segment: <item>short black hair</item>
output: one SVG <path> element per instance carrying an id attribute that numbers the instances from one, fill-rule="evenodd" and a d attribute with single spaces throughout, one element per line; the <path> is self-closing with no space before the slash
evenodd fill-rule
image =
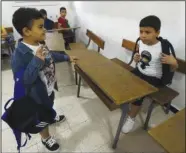
<path id="1" fill-rule="evenodd" d="M 160 19 L 156 16 L 155 15 L 151 15 L 149 16 L 148 16 L 142 19 L 140 22 L 139 26 L 142 27 L 151 27 L 155 29 L 155 31 L 159 31 L 161 27 L 161 23 Z"/>
<path id="2" fill-rule="evenodd" d="M 66 8 L 65 7 L 61 7 L 60 9 L 60 13 L 62 10 L 66 10 Z"/>
<path id="3" fill-rule="evenodd" d="M 20 35 L 23 35 L 23 32 L 22 31 L 24 27 L 26 27 L 31 28 L 32 26 L 33 20 L 35 20 L 43 18 L 42 14 L 36 9 L 34 8 L 20 8 L 14 12 L 12 20 L 13 25 L 17 31 Z"/>
<path id="4" fill-rule="evenodd" d="M 47 17 L 47 11 L 45 9 L 41 9 L 40 12 L 43 16 L 46 15 Z"/>

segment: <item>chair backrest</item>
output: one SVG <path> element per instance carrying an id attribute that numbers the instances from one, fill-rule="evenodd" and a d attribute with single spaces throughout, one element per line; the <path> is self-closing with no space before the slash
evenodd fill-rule
<path id="1" fill-rule="evenodd" d="M 5 27 L 5 29 L 8 34 L 13 33 L 13 27 Z"/>
<path id="2" fill-rule="evenodd" d="M 123 47 L 132 52 L 134 51 L 135 46 L 135 42 L 125 39 L 123 39 L 122 43 L 122 47 Z M 176 71 L 181 73 L 186 74 L 186 61 L 185 61 L 181 59 L 177 58 L 178 64 L 179 66 L 177 70 Z M 138 45 L 137 48 L 139 47 Z"/>
<path id="3" fill-rule="evenodd" d="M 105 41 L 103 40 L 98 36 L 88 29 L 87 30 L 86 34 L 89 38 L 89 41 L 87 45 L 88 48 L 89 45 L 91 40 L 96 44 L 98 45 L 98 52 L 100 52 L 100 48 L 103 49 L 104 49 Z"/>

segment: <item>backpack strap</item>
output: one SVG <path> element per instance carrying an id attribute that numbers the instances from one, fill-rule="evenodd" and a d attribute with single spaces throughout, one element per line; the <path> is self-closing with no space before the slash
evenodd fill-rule
<path id="1" fill-rule="evenodd" d="M 15 99 L 13 98 L 12 98 L 8 100 L 4 106 L 4 109 L 6 112 L 8 108 L 7 107 L 9 103 L 13 100 Z"/>
<path id="2" fill-rule="evenodd" d="M 16 139 L 17 143 L 17 149 L 19 153 L 20 153 L 20 148 L 25 146 L 27 143 L 27 141 L 31 139 L 31 135 L 29 133 L 25 133 L 26 137 L 26 138 L 25 142 L 21 145 L 21 139 L 22 135 L 21 134 L 23 133 L 15 129 L 12 129 Z"/>
<path id="3" fill-rule="evenodd" d="M 131 62 L 132 64 L 133 58 L 135 54 L 135 53 L 139 52 L 137 50 L 137 46 L 140 39 L 140 37 L 138 38 L 137 39 L 135 43 L 135 46 L 133 51 L 131 59 L 129 63 L 130 66 Z"/>
<path id="4" fill-rule="evenodd" d="M 172 81 L 174 75 L 174 72 L 171 71 L 171 69 L 170 65 L 166 64 L 162 64 L 162 79 L 161 77 L 162 85 L 164 86 L 169 85 L 173 82 Z M 173 47 L 171 43 L 166 39 L 164 39 L 161 37 L 156 38 L 161 42 L 162 50 L 163 53 L 169 55 L 171 54 L 176 58 L 175 52 Z"/>

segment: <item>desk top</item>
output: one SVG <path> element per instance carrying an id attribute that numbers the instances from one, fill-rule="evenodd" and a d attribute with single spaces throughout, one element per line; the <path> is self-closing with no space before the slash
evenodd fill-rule
<path id="1" fill-rule="evenodd" d="M 131 102 L 138 98 L 142 97 L 157 91 L 157 88 L 156 88 L 144 81 L 139 78 L 127 70 L 111 61 L 111 60 L 96 52 L 96 51 L 83 50 L 81 51 L 73 51 L 75 52 L 68 51 L 67 54 L 75 56 L 76 56 L 80 59 L 77 62 L 77 66 L 88 76 L 89 76 L 92 81 L 103 90 L 103 92 L 111 98 L 115 104 L 120 105 L 127 102 Z"/>
<path id="2" fill-rule="evenodd" d="M 169 153 L 185 153 L 185 107 L 184 109 L 175 114 L 176 115 L 172 117 L 168 119 L 168 120 L 154 128 L 153 128 L 147 132 Z"/>
<path id="3" fill-rule="evenodd" d="M 147 95 L 157 91 L 157 88 L 156 88 L 144 81 L 137 77 L 127 70 L 116 64 L 109 59 L 100 54 L 95 51 L 87 50 L 70 50 L 66 51 L 66 53 L 71 56 L 76 56 L 80 59 L 77 62 L 77 66 L 99 87 L 103 90 L 104 93 L 108 95 L 110 99 L 112 99 L 115 104 L 120 105 L 127 102 L 131 102 L 138 98 L 140 98 Z M 53 33 L 47 33 L 47 36 L 46 43 L 49 48 L 49 49 L 56 50 L 60 50 L 62 49 L 62 45 L 61 41 L 63 41 L 62 36 L 57 32 Z"/>
<path id="4" fill-rule="evenodd" d="M 83 49 L 81 50 L 70 50 L 66 51 L 67 54 L 71 56 L 76 56 L 79 60 L 77 61 L 77 65 L 82 64 L 80 65 L 85 65 L 89 66 L 92 65 L 94 66 L 110 62 L 110 60 L 109 60 L 105 57 L 102 55 L 98 53 L 96 52 L 98 51 L 92 50 Z"/>
<path id="5" fill-rule="evenodd" d="M 109 60 L 110 61 L 104 63 L 92 66 L 90 65 L 88 66 L 84 64 L 78 63 L 78 65 L 83 72 L 90 77 L 92 81 L 98 85 L 103 91 L 106 94 L 112 99 L 115 104 L 120 105 L 127 102 L 132 102 L 137 99 L 157 91 L 157 89 L 151 85 L 144 81 L 139 78 L 127 70 L 120 66 Z"/>
<path id="6" fill-rule="evenodd" d="M 79 29 L 81 27 L 72 27 L 70 28 L 61 28 L 49 30 L 47 30 L 47 32 L 51 32 L 60 31 L 65 31 L 70 30 Z"/>

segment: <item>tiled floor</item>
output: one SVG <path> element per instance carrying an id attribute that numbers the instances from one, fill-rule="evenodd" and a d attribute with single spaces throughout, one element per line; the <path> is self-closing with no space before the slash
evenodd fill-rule
<path id="1" fill-rule="evenodd" d="M 164 152 L 164 150 L 149 136 L 147 132 L 142 129 L 142 125 L 144 121 L 146 109 L 148 102 L 145 103 L 143 108 L 139 116 L 137 116 L 137 120 L 134 131 L 128 135 L 121 134 L 117 149 L 113 150 L 111 147 L 113 139 L 115 135 L 121 113 L 119 109 L 112 112 L 111 113 L 103 103 L 84 82 L 80 92 L 81 97 L 79 98 L 76 97 L 77 86 L 75 84 L 72 68 L 68 63 L 58 63 L 57 66 L 57 76 L 59 87 L 59 92 L 56 92 L 55 106 L 54 106 L 58 113 L 65 113 L 67 120 L 63 123 L 56 125 L 50 126 L 50 131 L 57 139 L 61 146 L 60 152 L 118 152 L 142 152 L 146 153 L 155 152 Z M 2 152 L 16 152 L 16 144 L 14 136 L 9 128 L 6 123 L 2 122 Z M 12 72 L 8 68 L 2 72 L 2 105 L 12 96 L 13 90 L 13 85 Z M 24 152 L 46 152 L 45 148 L 41 144 L 39 135 L 33 135 L 32 139 L 28 143 L 26 147 L 21 150 Z M 165 115 L 160 107 L 157 107 L 154 111 L 151 118 L 150 126 L 154 126 L 162 122 L 174 114 Z"/>

